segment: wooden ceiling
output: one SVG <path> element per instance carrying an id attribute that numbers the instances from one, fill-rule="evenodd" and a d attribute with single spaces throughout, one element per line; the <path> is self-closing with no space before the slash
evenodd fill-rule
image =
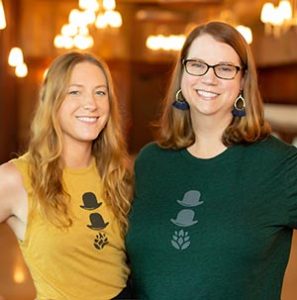
<path id="1" fill-rule="evenodd" d="M 155 11 L 157 21 L 158 17 L 161 22 L 162 14 L 158 13 L 158 11 L 169 11 L 177 13 L 184 13 L 204 15 L 208 18 L 222 19 L 225 18 L 228 22 L 230 18 L 237 22 L 250 26 L 260 23 L 259 19 L 260 17 L 261 9 L 266 0 L 117 0 L 118 5 L 134 5 L 141 9 Z M 276 5 L 279 0 L 268 0 Z"/>
<path id="2" fill-rule="evenodd" d="M 192 14 L 199 11 L 199 16 L 204 14 L 209 18 L 215 18 L 215 19 L 223 17 L 230 18 L 230 17 L 243 24 L 248 26 L 252 26 L 260 23 L 259 19 L 260 17 L 261 9 L 264 3 L 268 1 L 278 5 L 279 0 L 116 0 L 119 7 L 128 7 L 132 6 L 136 7 L 140 10 L 142 9 L 156 12 L 155 20 L 162 22 L 162 14 L 158 14 L 158 12 L 167 11 L 177 13 L 187 13 Z M 60 2 L 78 3 L 78 0 L 42 0 L 43 1 Z M 25 1 L 32 1 L 30 0 L 22 0 Z M 35 0 L 40 2 L 41 0 Z"/>
<path id="3" fill-rule="evenodd" d="M 148 4 L 152 4 L 150 3 L 157 4 L 175 4 L 184 5 L 189 3 L 202 4 L 219 4 L 224 2 L 224 0 L 117 0 L 118 3 L 131 3 Z"/>

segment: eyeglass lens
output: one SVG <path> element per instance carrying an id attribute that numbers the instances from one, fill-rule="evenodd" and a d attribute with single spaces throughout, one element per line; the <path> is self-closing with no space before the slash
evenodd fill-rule
<path id="1" fill-rule="evenodd" d="M 208 72 L 209 68 L 213 68 L 214 70 L 215 75 L 220 78 L 227 79 L 233 79 L 238 71 L 238 67 L 235 66 L 230 64 L 219 64 L 212 66 L 207 64 L 207 63 L 197 60 L 186 60 L 185 63 L 186 70 L 189 74 L 198 76 L 202 76 Z"/>

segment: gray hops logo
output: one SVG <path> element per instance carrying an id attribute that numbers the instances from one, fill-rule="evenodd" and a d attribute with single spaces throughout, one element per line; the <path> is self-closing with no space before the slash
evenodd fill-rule
<path id="1" fill-rule="evenodd" d="M 173 247 L 177 249 L 178 250 L 183 250 L 187 249 L 190 245 L 190 238 L 189 234 L 182 229 L 179 231 L 175 231 L 172 237 L 171 243 Z"/>
<path id="2" fill-rule="evenodd" d="M 170 221 L 175 225 L 179 227 L 190 227 L 197 224 L 198 220 L 195 217 L 195 213 L 194 208 L 199 206 L 205 202 L 200 200 L 201 196 L 200 191 L 196 190 L 188 190 L 184 195 L 182 200 L 177 200 L 177 203 L 183 207 L 177 214 L 175 218 L 171 218 Z M 182 230 L 176 231 L 172 236 L 171 243 L 174 248 L 178 250 L 184 250 L 189 247 L 191 242 L 189 232 Z"/>

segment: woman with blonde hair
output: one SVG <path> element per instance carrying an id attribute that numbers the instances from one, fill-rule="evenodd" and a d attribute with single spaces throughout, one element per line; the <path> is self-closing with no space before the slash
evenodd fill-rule
<path id="1" fill-rule="evenodd" d="M 135 170 L 136 187 L 126 244 L 131 264 L 133 291 L 136 297 L 142 299 L 229 299 L 275 300 L 280 298 L 283 276 L 289 256 L 293 229 L 297 229 L 297 149 L 278 140 L 270 135 L 270 128 L 264 118 L 262 101 L 258 89 L 256 68 L 249 46 L 237 30 L 228 24 L 220 22 L 211 22 L 197 27 L 188 36 L 179 56 L 165 101 L 160 121 L 157 142 L 144 147 L 136 159 Z"/>
<path id="2" fill-rule="evenodd" d="M 58 300 L 113 299 L 129 299 L 129 292 L 126 286 L 129 270 L 127 265 L 123 238 L 127 228 L 127 215 L 130 209 L 132 177 L 128 167 L 128 158 L 121 130 L 116 99 L 109 71 L 104 62 L 89 54 L 71 52 L 58 57 L 51 65 L 42 86 L 39 104 L 32 125 L 32 134 L 27 153 L 2 165 L 0 169 L 0 222 L 7 222 L 17 237 L 23 254 L 32 276 L 39 300 L 52 299 Z"/>

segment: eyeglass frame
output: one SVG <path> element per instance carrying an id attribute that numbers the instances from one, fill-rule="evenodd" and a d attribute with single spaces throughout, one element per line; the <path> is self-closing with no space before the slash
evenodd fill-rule
<path id="1" fill-rule="evenodd" d="M 185 71 L 190 75 L 197 76 L 201 76 L 206 75 L 210 68 L 212 68 L 216 77 L 220 79 L 227 80 L 232 80 L 235 78 L 239 71 L 243 70 L 245 68 L 231 64 L 223 64 L 221 63 L 213 65 L 209 65 L 209 64 L 203 61 L 195 59 L 182 59 L 182 66 L 183 64 Z M 207 67 L 206 71 L 202 74 L 199 75 L 191 73 L 188 71 L 186 65 L 188 61 L 194 61 L 200 62 L 206 65 Z M 218 66 L 222 66 L 220 65 L 231 66 L 236 68 L 236 72 L 234 76 L 231 78 L 225 78 L 218 76 L 215 69 Z"/>

